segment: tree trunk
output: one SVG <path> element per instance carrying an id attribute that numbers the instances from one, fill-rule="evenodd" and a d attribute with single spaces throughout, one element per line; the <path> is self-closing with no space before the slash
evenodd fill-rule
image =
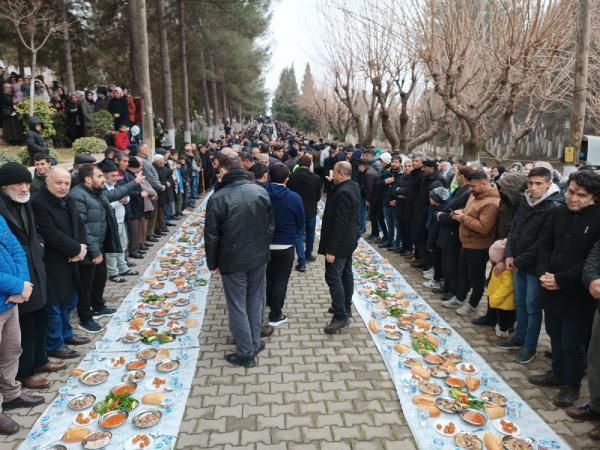
<path id="1" fill-rule="evenodd" d="M 76 90 L 75 84 L 72 53 L 70 35 L 69 29 L 66 25 L 63 32 L 64 48 L 65 72 L 66 77 L 68 93 L 72 93 Z M 61 0 L 60 3 L 62 18 L 65 25 L 68 23 L 68 9 L 67 0 Z"/>
<path id="2" fill-rule="evenodd" d="M 227 102 L 226 87 L 225 81 L 224 80 L 221 84 L 221 94 L 223 106 L 223 122 L 224 124 L 228 121 L 230 120 L 229 115 L 229 110 Z"/>
<path id="3" fill-rule="evenodd" d="M 184 141 L 187 142 L 191 142 L 190 121 L 189 92 L 189 85 L 187 65 L 187 41 L 185 21 L 185 0 L 178 0 L 179 23 L 180 39 L 180 49 L 181 61 L 182 79 L 183 101 L 183 109 Z"/>
<path id="4" fill-rule="evenodd" d="M 129 23 L 132 25 L 128 27 L 129 31 L 129 41 L 130 83 L 131 90 L 137 95 L 141 95 L 141 78 L 140 69 L 142 65 L 141 61 L 140 44 L 138 37 L 138 32 L 137 27 L 132 24 L 139 24 L 138 11 L 136 5 L 136 0 L 128 0 L 128 7 Z"/>
<path id="5" fill-rule="evenodd" d="M 165 126 L 169 144 L 174 147 L 175 141 L 175 128 L 173 110 L 173 97 L 172 82 L 167 31 L 166 24 L 164 0 L 156 0 L 156 10 L 159 33 L 160 55 L 162 74 L 163 93 L 165 113 Z"/>
<path id="6" fill-rule="evenodd" d="M 24 74 L 25 64 L 23 51 L 23 47 L 18 39 L 19 38 L 15 38 L 16 48 L 17 53 L 18 73 Z"/>
<path id="7" fill-rule="evenodd" d="M 391 147 L 393 151 L 399 148 L 399 144 L 398 138 L 396 134 L 388 111 L 382 108 L 380 113 L 381 119 L 382 128 L 383 132 Z"/>
<path id="8" fill-rule="evenodd" d="M 583 135 L 585 115 L 588 73 L 589 48 L 591 28 L 590 0 L 579 0 L 579 14 L 577 34 L 577 42 L 574 81 L 573 100 L 570 124 L 570 138 L 571 144 L 575 149 L 575 164 L 579 159 L 579 152 Z"/>
<path id="9" fill-rule="evenodd" d="M 146 0 L 129 0 L 134 2 L 138 17 L 138 21 L 137 26 L 132 27 L 137 29 L 137 37 L 139 42 L 140 58 L 140 64 L 138 71 L 140 78 L 140 92 L 143 102 L 142 124 L 143 130 L 143 141 L 151 150 L 151 156 L 154 152 L 154 129 L 153 116 L 152 95 L 150 78 L 149 59 L 149 49 L 147 27 L 147 21 Z"/>
<path id="10" fill-rule="evenodd" d="M 201 63 L 203 72 L 201 81 L 202 87 L 203 99 L 203 103 L 205 112 L 205 116 L 207 127 L 211 125 L 210 105 L 209 96 L 208 85 L 206 77 L 206 72 L 207 68 L 205 62 L 204 53 L 204 49 L 200 53 L 201 59 Z"/>
<path id="11" fill-rule="evenodd" d="M 218 97 L 216 76 L 213 56 L 212 53 L 209 53 L 209 69 L 213 74 L 212 87 L 211 85 L 212 91 L 213 115 L 213 126 L 217 127 L 218 125 L 219 109 L 220 111 Z"/>
<path id="12" fill-rule="evenodd" d="M 402 154 L 408 153 L 408 125 L 409 117 L 407 112 L 407 108 L 408 98 L 404 93 L 401 93 L 401 110 L 399 118 L 399 149 Z"/>
<path id="13" fill-rule="evenodd" d="M 30 100 L 29 116 L 33 118 L 34 112 L 34 100 L 35 94 L 34 96 L 35 88 L 35 74 L 37 59 L 37 50 L 32 50 L 31 68 L 30 91 L 29 101 Z M 31 48 L 34 49 L 35 47 L 33 38 L 32 34 L 31 43 Z"/>

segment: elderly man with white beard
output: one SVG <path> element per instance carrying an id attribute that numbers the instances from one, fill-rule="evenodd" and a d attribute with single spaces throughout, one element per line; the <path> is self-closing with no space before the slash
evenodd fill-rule
<path id="1" fill-rule="evenodd" d="M 21 164 L 9 162 L 0 167 L 0 213 L 3 217 L 25 251 L 30 275 L 30 280 L 33 285 L 32 293 L 28 300 L 19 303 L 19 320 L 21 331 L 21 341 L 22 353 L 20 357 L 17 377 L 25 387 L 32 389 L 44 389 L 50 385 L 49 380 L 39 372 L 54 372 L 66 368 L 66 362 L 49 362 L 47 355 L 46 343 L 48 319 L 45 307 L 47 298 L 46 273 L 43 259 L 44 251 L 37 232 L 30 200 L 30 189 L 32 178 L 27 168 Z"/>

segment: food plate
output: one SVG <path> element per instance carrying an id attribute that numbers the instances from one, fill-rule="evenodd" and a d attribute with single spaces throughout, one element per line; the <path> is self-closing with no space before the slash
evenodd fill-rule
<path id="1" fill-rule="evenodd" d="M 177 336 L 185 334 L 188 332 L 188 328 L 184 326 L 176 326 L 171 329 L 171 334 L 175 336 Z"/>
<path id="2" fill-rule="evenodd" d="M 385 336 L 387 339 L 394 340 L 400 340 L 402 337 L 402 333 L 399 331 L 387 331 L 385 332 Z"/>
<path id="3" fill-rule="evenodd" d="M 99 426 L 105 429 L 113 429 L 117 428 L 121 426 L 126 422 L 129 415 L 126 411 L 117 410 L 109 412 L 100 417 L 98 421 Z"/>
<path id="4" fill-rule="evenodd" d="M 460 363 L 462 360 L 462 356 L 461 356 L 457 353 L 450 351 L 445 351 L 440 355 L 443 357 L 448 361 L 452 362 L 456 364 Z"/>
<path id="5" fill-rule="evenodd" d="M 189 299 L 181 298 L 179 298 L 174 302 L 175 306 L 180 306 L 178 307 L 186 306 L 190 303 Z"/>
<path id="6" fill-rule="evenodd" d="M 441 326 L 434 326 L 431 331 L 432 331 L 432 333 L 439 335 L 445 335 L 447 336 L 451 334 L 451 329 L 447 327 Z"/>
<path id="7" fill-rule="evenodd" d="M 470 408 L 466 408 L 468 409 L 464 409 L 459 413 L 461 418 L 466 422 L 472 425 L 477 426 L 482 426 L 486 424 L 488 420 L 486 415 L 482 411 Z"/>
<path id="8" fill-rule="evenodd" d="M 152 448 L 154 441 L 150 435 L 146 434 L 136 434 L 126 441 L 124 446 L 125 450 L 146 450 Z"/>
<path id="9" fill-rule="evenodd" d="M 435 404 L 441 411 L 452 414 L 459 413 L 463 408 L 461 404 L 456 400 L 452 398 L 448 397 L 443 397 L 441 398 L 437 398 Z"/>
<path id="10" fill-rule="evenodd" d="M 127 363 L 126 366 L 127 370 L 133 370 L 142 369 L 146 366 L 147 362 L 146 359 L 136 359 Z"/>
<path id="11" fill-rule="evenodd" d="M 184 311 L 176 311 L 174 312 L 173 312 L 168 315 L 169 319 L 176 320 L 181 319 L 185 319 L 183 318 L 187 317 L 187 313 Z"/>
<path id="12" fill-rule="evenodd" d="M 147 324 L 152 327 L 155 327 L 163 325 L 165 323 L 165 319 L 160 317 L 154 317 L 154 318 L 148 321 Z"/>
<path id="13" fill-rule="evenodd" d="M 156 364 L 156 370 L 160 372 L 170 372 L 177 369 L 180 365 L 180 361 L 173 359 L 165 359 Z"/>
<path id="14" fill-rule="evenodd" d="M 429 368 L 429 371 L 432 377 L 439 378 L 447 378 L 449 375 L 449 371 L 445 368 L 438 366 L 433 366 Z"/>
<path id="15" fill-rule="evenodd" d="M 435 365 L 439 365 L 443 363 L 444 361 L 443 357 L 433 352 L 430 352 L 423 354 L 423 358 L 428 364 Z"/>
<path id="16" fill-rule="evenodd" d="M 118 384 L 111 389 L 110 392 L 111 393 L 118 396 L 118 395 L 122 395 L 126 393 L 134 393 L 137 388 L 137 384 L 134 382 L 124 382 Z"/>
<path id="17" fill-rule="evenodd" d="M 483 441 L 476 435 L 471 433 L 461 432 L 457 432 L 454 437 L 454 441 L 455 445 L 461 449 L 470 450 L 483 450 L 484 446 Z"/>
<path id="18" fill-rule="evenodd" d="M 141 411 L 133 417 L 132 422 L 136 427 L 141 428 L 148 428 L 153 426 L 157 424 L 161 420 L 162 416 L 162 412 L 156 408 L 151 410 L 147 410 Z"/>
<path id="19" fill-rule="evenodd" d="M 461 363 L 457 365 L 457 369 L 462 373 L 469 375 L 478 374 L 479 370 L 475 365 L 468 363 Z"/>
<path id="20" fill-rule="evenodd" d="M 480 396 L 483 401 L 490 404 L 504 407 L 507 403 L 507 398 L 503 395 L 499 393 L 492 391 L 487 390 L 482 392 Z"/>
<path id="21" fill-rule="evenodd" d="M 419 390 L 424 393 L 436 396 L 434 395 L 440 395 L 442 392 L 442 387 L 438 384 L 436 382 L 430 381 L 421 381 L 419 384 Z"/>
<path id="22" fill-rule="evenodd" d="M 90 386 L 95 386 L 103 383 L 107 380 L 109 376 L 109 372 L 105 370 L 93 370 L 83 373 L 79 378 L 79 380 L 82 384 Z"/>
<path id="23" fill-rule="evenodd" d="M 533 450 L 533 446 L 532 441 L 528 439 L 511 436 L 504 436 L 502 440 L 503 440 L 504 450 Z"/>
<path id="24" fill-rule="evenodd" d="M 456 377 L 450 376 L 445 379 L 445 384 L 450 387 L 453 388 L 460 388 L 465 387 L 466 384 L 464 380 L 461 379 Z"/>
<path id="25" fill-rule="evenodd" d="M 90 434 L 82 440 L 81 444 L 84 449 L 89 450 L 96 450 L 101 449 L 107 446 L 110 442 L 112 438 L 112 433 L 108 431 L 98 431 Z"/>
<path id="26" fill-rule="evenodd" d="M 96 395 L 86 393 L 84 394 L 78 395 L 70 400 L 67 404 L 68 408 L 72 410 L 77 411 L 83 410 L 91 407 L 96 400 Z"/>
<path id="27" fill-rule="evenodd" d="M 493 422 L 493 425 L 496 430 L 505 435 L 512 436 L 518 436 L 520 433 L 520 428 L 517 424 L 512 421 L 507 419 L 502 418 Z"/>
<path id="28" fill-rule="evenodd" d="M 128 333 L 121 337 L 121 341 L 128 344 L 130 343 L 134 343 L 138 342 L 143 338 L 139 334 Z"/>
<path id="29" fill-rule="evenodd" d="M 433 425 L 435 431 L 440 434 L 446 437 L 453 437 L 458 431 L 457 424 L 451 421 L 445 420 L 436 420 Z"/>
<path id="30" fill-rule="evenodd" d="M 158 351 L 159 350 L 157 350 L 153 348 L 144 348 L 146 349 L 139 350 L 136 354 L 137 359 L 148 360 L 153 359 L 156 355 Z"/>
<path id="31" fill-rule="evenodd" d="M 418 365 L 422 365 L 421 359 L 410 357 L 406 357 L 403 362 L 405 366 L 411 368 Z"/>
<path id="32" fill-rule="evenodd" d="M 79 426 L 86 426 L 91 424 L 97 420 L 99 415 L 96 411 L 90 410 L 91 411 L 77 413 L 73 419 L 73 424 Z"/>
<path id="33" fill-rule="evenodd" d="M 125 382 L 136 382 L 136 383 L 144 378 L 146 374 L 145 371 L 139 369 L 137 370 L 133 370 L 129 371 L 122 377 L 122 381 Z"/>
<path id="34" fill-rule="evenodd" d="M 167 381 L 165 378 L 159 377 L 152 377 L 154 378 L 148 380 L 144 385 L 147 390 L 153 391 L 162 390 L 167 385 Z"/>

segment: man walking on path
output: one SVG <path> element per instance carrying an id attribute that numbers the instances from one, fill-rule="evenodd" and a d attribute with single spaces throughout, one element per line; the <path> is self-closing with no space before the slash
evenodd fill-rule
<path id="1" fill-rule="evenodd" d="M 299 168 L 290 176 L 287 186 L 290 190 L 298 193 L 302 199 L 305 215 L 304 233 L 296 244 L 296 249 L 298 253 L 298 264 L 295 269 L 304 273 L 306 263 L 315 261 L 316 259 L 312 254 L 314 244 L 317 212 L 317 206 L 321 196 L 319 176 L 310 171 L 310 166 L 312 161 L 311 157 L 307 155 L 303 155 L 298 161 Z"/>
<path id="2" fill-rule="evenodd" d="M 333 186 L 325 207 L 322 223 L 321 236 L 318 253 L 326 256 L 325 278 L 328 285 L 332 299 L 332 306 L 330 310 L 334 315 L 329 325 L 324 328 L 325 333 L 332 334 L 349 325 L 354 284 L 352 270 L 352 255 L 357 246 L 359 237 L 358 218 L 360 199 L 360 189 L 357 183 L 351 180 L 352 168 L 350 163 L 343 161 L 336 164 L 333 171 Z"/>
<path id="3" fill-rule="evenodd" d="M 266 347 L 260 336 L 265 300 L 266 278 L 266 269 L 269 258 L 269 248 L 274 230 L 273 213 L 268 193 L 265 189 L 249 181 L 247 174 L 241 167 L 239 156 L 219 154 L 216 158 L 221 181 L 215 186 L 215 192 L 208 200 L 204 236 L 208 268 L 222 275 L 223 285 L 228 308 L 230 330 L 235 340 L 237 348 L 235 353 L 228 354 L 225 359 L 232 364 L 250 368 L 256 365 L 255 356 Z"/>

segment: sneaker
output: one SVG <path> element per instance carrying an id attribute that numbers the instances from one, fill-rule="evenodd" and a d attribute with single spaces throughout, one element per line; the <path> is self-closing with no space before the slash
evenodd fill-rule
<path id="1" fill-rule="evenodd" d="M 83 331 L 93 334 L 103 332 L 104 328 L 98 324 L 95 320 L 91 319 L 88 320 L 80 321 L 78 328 Z"/>
<path id="2" fill-rule="evenodd" d="M 521 364 L 527 364 L 534 360 L 537 354 L 535 349 L 525 348 L 527 347 L 522 347 L 519 351 L 515 356 L 514 361 Z"/>
<path id="3" fill-rule="evenodd" d="M 438 288 L 440 287 L 440 283 L 432 279 L 430 280 L 422 283 L 422 285 L 426 288 L 432 289 Z"/>
<path id="4" fill-rule="evenodd" d="M 509 338 L 499 342 L 496 346 L 498 348 L 505 349 L 503 350 L 508 350 L 521 349 L 521 348 L 523 344 L 513 339 L 515 338 Z"/>
<path id="5" fill-rule="evenodd" d="M 275 321 L 269 321 L 269 325 L 276 327 L 281 325 L 287 322 L 288 321 L 288 317 L 285 315 L 281 315 L 279 319 Z"/>
<path id="6" fill-rule="evenodd" d="M 459 307 L 463 305 L 463 302 L 460 301 L 454 296 L 449 299 L 441 302 L 441 305 L 446 308 L 452 308 Z"/>
<path id="7" fill-rule="evenodd" d="M 247 368 L 252 368 L 256 366 L 255 358 L 245 358 L 241 356 L 236 353 L 233 353 L 226 355 L 225 360 L 233 365 L 240 366 Z"/>
<path id="8" fill-rule="evenodd" d="M 116 313 L 116 309 L 103 306 L 102 308 L 93 312 L 93 317 L 94 319 L 98 319 L 104 317 L 108 317 L 113 315 Z"/>
<path id="9" fill-rule="evenodd" d="M 453 298 L 454 298 L 454 294 L 453 294 L 450 292 L 446 292 L 441 296 L 442 301 L 447 301 Z"/>
<path id="10" fill-rule="evenodd" d="M 433 268 L 429 268 L 429 269 L 422 271 L 422 275 L 424 279 L 428 280 L 432 280 L 434 275 L 434 270 Z"/>
<path id="11" fill-rule="evenodd" d="M 306 272 L 306 267 L 307 266 L 298 264 L 295 266 L 295 270 L 301 272 Z"/>
<path id="12" fill-rule="evenodd" d="M 461 307 L 456 310 L 456 314 L 457 314 L 461 316 L 466 316 L 472 313 L 476 310 L 470 303 L 466 302 L 461 306 Z"/>

